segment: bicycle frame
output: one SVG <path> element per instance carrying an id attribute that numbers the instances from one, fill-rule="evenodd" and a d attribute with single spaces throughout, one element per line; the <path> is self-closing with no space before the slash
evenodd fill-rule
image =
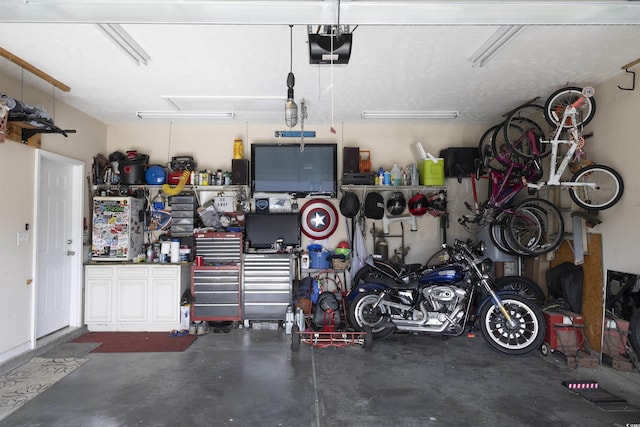
<path id="1" fill-rule="evenodd" d="M 552 140 L 548 141 L 541 140 L 540 143 L 545 144 L 551 144 L 551 155 L 549 180 L 547 182 L 527 183 L 528 188 L 539 189 L 546 185 L 572 187 L 588 187 L 595 188 L 597 185 L 593 183 L 565 181 L 561 181 L 561 177 L 574 156 L 576 150 L 584 145 L 584 139 L 580 134 L 577 124 L 577 112 L 576 108 L 584 102 L 586 97 L 582 96 L 577 100 L 565 108 L 562 119 L 558 125 Z M 557 167 L 558 153 L 558 146 L 561 144 L 568 144 L 570 149 L 565 153 L 561 164 Z M 569 140 L 561 140 L 560 136 L 567 123 L 570 123 Z M 530 141 L 533 145 L 535 148 L 535 143 Z"/>

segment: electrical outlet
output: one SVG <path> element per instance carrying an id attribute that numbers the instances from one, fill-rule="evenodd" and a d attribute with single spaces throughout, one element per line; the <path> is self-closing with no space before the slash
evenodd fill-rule
<path id="1" fill-rule="evenodd" d="M 19 232 L 17 235 L 17 246 L 25 246 L 29 244 L 29 232 Z"/>

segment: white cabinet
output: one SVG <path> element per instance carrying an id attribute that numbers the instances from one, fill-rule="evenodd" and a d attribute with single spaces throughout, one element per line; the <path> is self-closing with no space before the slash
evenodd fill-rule
<path id="1" fill-rule="evenodd" d="M 180 327 L 180 298 L 189 285 L 190 279 L 190 265 L 169 264 L 163 265 L 135 264 L 105 265 L 85 265 L 85 322 L 89 331 L 169 331 Z"/>

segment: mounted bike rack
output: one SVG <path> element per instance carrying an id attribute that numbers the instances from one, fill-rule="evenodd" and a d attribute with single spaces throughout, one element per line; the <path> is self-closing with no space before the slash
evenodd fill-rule
<path id="1" fill-rule="evenodd" d="M 633 91 L 635 88 L 635 78 L 636 76 L 634 71 L 629 71 L 629 67 L 630 68 L 640 63 L 640 58 L 636 60 L 621 67 L 621 69 L 625 70 L 625 72 L 632 75 L 632 84 L 631 88 L 625 88 L 618 85 L 618 88 L 621 90 Z"/>

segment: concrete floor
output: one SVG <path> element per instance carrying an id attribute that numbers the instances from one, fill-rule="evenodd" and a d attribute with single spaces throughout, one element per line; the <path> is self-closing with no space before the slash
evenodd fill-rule
<path id="1" fill-rule="evenodd" d="M 640 423 L 640 411 L 605 411 L 563 386 L 561 381 L 594 379 L 609 392 L 627 399 L 630 404 L 640 408 L 640 373 L 615 371 L 608 367 L 571 369 L 559 352 L 545 358 L 537 352 L 522 356 L 507 356 L 493 350 L 480 338 L 459 337 L 446 340 L 431 336 L 396 335 L 375 343 L 372 352 L 365 352 L 362 346 L 318 349 L 303 343 L 299 352 L 291 353 L 289 336 L 283 331 L 235 329 L 228 334 L 211 334 L 199 337 L 184 353 L 89 353 L 85 364 L 39 395 L 2 421 L 0 426 L 94 427 L 131 426 L 507 426 L 626 426 Z"/>

